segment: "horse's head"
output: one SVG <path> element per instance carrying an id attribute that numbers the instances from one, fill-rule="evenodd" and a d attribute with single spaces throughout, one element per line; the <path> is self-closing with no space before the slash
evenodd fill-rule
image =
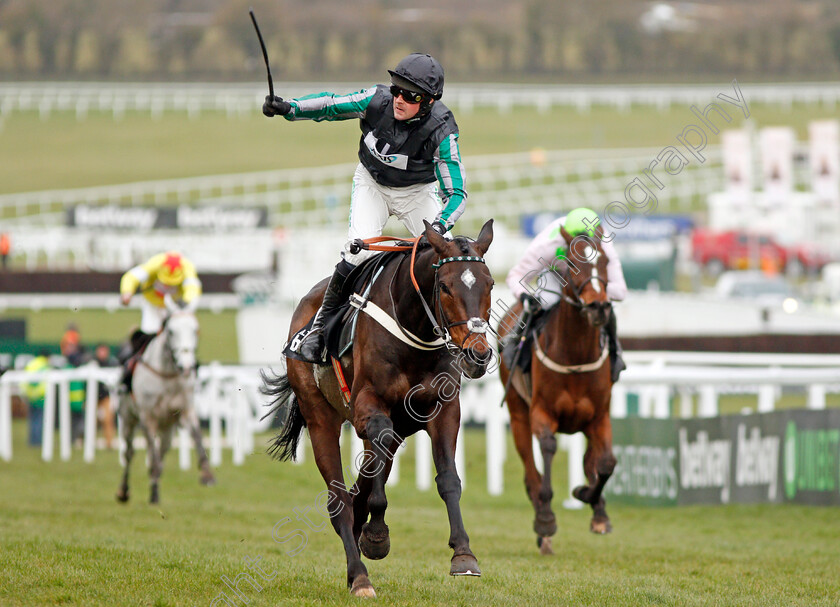
<path id="1" fill-rule="evenodd" d="M 436 315 L 441 328 L 448 333 L 452 341 L 446 346 L 458 351 L 458 363 L 462 373 L 471 378 L 478 378 L 484 374 L 493 355 L 493 351 L 487 340 L 488 321 L 491 304 L 491 290 L 494 282 L 483 258 L 493 239 L 493 220 L 489 219 L 484 225 L 475 241 L 459 238 L 447 240 L 436 232 L 425 222 L 425 235 L 437 255 L 435 282 Z"/>
<path id="2" fill-rule="evenodd" d="M 196 317 L 190 308 L 180 308 L 167 295 L 166 304 L 169 314 L 164 326 L 164 330 L 166 337 L 166 345 L 172 355 L 175 366 L 180 373 L 187 373 L 195 369 L 197 361 L 196 354 L 198 343 L 199 325 Z"/>
<path id="3" fill-rule="evenodd" d="M 565 291 L 572 291 L 567 301 L 581 308 L 581 312 L 593 327 L 603 326 L 609 319 L 612 309 L 607 293 L 607 267 L 608 259 L 600 243 L 604 233 L 599 225 L 594 232 L 594 237 L 584 234 L 574 237 L 561 226 L 561 234 L 567 244 L 566 266 L 564 272 Z"/>

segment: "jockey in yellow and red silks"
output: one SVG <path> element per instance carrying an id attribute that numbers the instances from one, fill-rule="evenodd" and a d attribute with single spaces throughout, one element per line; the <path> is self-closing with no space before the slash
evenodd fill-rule
<path id="1" fill-rule="evenodd" d="M 178 252 L 171 251 L 155 255 L 144 263 L 136 266 L 123 275 L 120 286 L 121 303 L 127 306 L 135 292 L 140 291 L 144 296 L 141 306 L 142 312 L 140 331 L 148 335 L 154 335 L 160 330 L 167 313 L 164 298 L 168 294 L 176 303 L 195 304 L 202 293 L 202 287 L 193 264 Z"/>

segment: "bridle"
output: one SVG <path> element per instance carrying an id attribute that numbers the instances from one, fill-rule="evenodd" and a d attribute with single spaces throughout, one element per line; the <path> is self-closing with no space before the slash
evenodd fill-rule
<path id="1" fill-rule="evenodd" d="M 457 356 L 463 352 L 464 346 L 472 335 L 486 334 L 489 327 L 488 322 L 481 318 L 477 317 L 452 322 L 447 317 L 444 311 L 440 295 L 440 281 L 438 272 L 441 266 L 453 262 L 469 262 L 486 264 L 483 257 L 471 255 L 461 255 L 442 258 L 432 265 L 435 271 L 432 300 L 435 312 L 431 309 L 422 293 L 416 278 L 415 271 L 416 258 L 419 243 L 422 237 L 418 237 L 407 240 L 412 245 L 381 245 L 375 243 L 398 240 L 392 237 L 383 236 L 354 242 L 356 250 L 364 249 L 378 251 L 411 251 L 410 262 L 410 275 L 412 284 L 421 302 L 427 317 L 432 325 L 433 332 L 440 340 L 450 353 Z M 466 324 L 468 332 L 460 344 L 454 343 L 451 336 L 451 328 Z M 394 305 L 394 315 L 396 310 Z"/>
<path id="2" fill-rule="evenodd" d="M 591 275 L 578 285 L 572 279 L 570 270 L 567 267 L 563 273 L 563 276 L 571 287 L 573 297 L 568 295 L 565 288 L 560 293 L 561 298 L 567 303 L 579 309 L 582 313 L 587 309 L 606 308 L 611 308 L 611 302 L 608 300 L 604 302 L 596 301 L 589 304 L 584 303 L 581 296 L 584 288 L 587 284 L 593 281 L 598 281 L 603 284 L 605 292 L 608 282 L 604 277 Z"/>

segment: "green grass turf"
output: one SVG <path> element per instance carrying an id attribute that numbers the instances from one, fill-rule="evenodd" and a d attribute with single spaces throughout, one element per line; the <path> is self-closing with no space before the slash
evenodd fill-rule
<path id="1" fill-rule="evenodd" d="M 401 460 L 401 483 L 388 489 L 392 553 L 383 561 L 365 561 L 382 605 L 612 605 L 738 605 L 837 605 L 840 588 L 836 565 L 840 556 L 840 534 L 835 509 L 795 506 L 753 506 L 642 508 L 613 504 L 609 509 L 615 529 L 610 536 L 595 536 L 588 532 L 589 511 L 568 511 L 558 508 L 565 492 L 563 456 L 557 464 L 555 490 L 559 529 L 554 539 L 555 557 L 539 557 L 531 530 L 532 512 L 522 490 L 521 466 L 510 444 L 505 472 L 506 494 L 490 498 L 485 491 L 483 433 L 467 431 L 467 482 L 462 500 L 464 520 L 484 575 L 480 578 L 449 578 L 448 529 L 444 506 L 434 490 L 421 493 L 413 487 L 413 445 Z M 232 467 L 227 450 L 215 488 L 199 487 L 196 470 L 179 471 L 175 452 L 169 457 L 161 483 L 162 505 L 149 507 L 142 450 L 132 463 L 132 502 L 120 506 L 113 498 L 121 473 L 115 453 L 99 452 L 94 464 L 84 464 L 77 449 L 70 462 L 41 463 L 38 450 L 24 446 L 24 422 L 15 423 L 15 455 L 11 463 L 0 463 L 0 538 L 0 605 L 207 605 L 225 589 L 221 577 L 232 579 L 246 570 L 242 559 L 260 557 L 263 570 L 277 576 L 258 591 L 244 583 L 241 587 L 251 606 L 357 605 L 344 588 L 345 568 L 341 543 L 328 526 L 321 533 L 306 529 L 306 545 L 295 557 L 286 555 L 298 542 L 280 545 L 271 538 L 275 524 L 290 517 L 281 534 L 306 527 L 294 515 L 312 505 L 324 486 L 308 452 L 303 466 L 272 462 L 262 452 L 249 456 L 243 467 Z M 309 513 L 314 525 L 324 521 Z"/>
<path id="2" fill-rule="evenodd" d="M 23 309 L 8 309 L 0 312 L 0 319 L 25 319 L 27 328 L 26 341 L 32 343 L 57 345 L 66 328 L 67 324 L 72 322 L 76 324 L 80 332 L 82 344 L 92 348 L 99 342 L 118 345 L 127 339 L 133 327 L 139 326 L 140 318 L 139 310 L 117 310 L 110 312 L 99 309 L 45 309 L 38 311 Z M 227 310 L 217 313 L 201 310 L 197 314 L 201 330 L 197 354 L 201 362 L 218 361 L 224 363 L 237 363 L 239 359 L 236 325 L 236 310 Z"/>
<path id="3" fill-rule="evenodd" d="M 168 112 L 156 121 L 147 113 L 128 113 L 118 122 L 108 113 L 91 113 L 84 121 L 77 121 L 73 112 L 56 112 L 43 122 L 35 112 L 13 112 L 4 119 L 0 131 L 0 193 L 114 184 L 147 180 L 325 165 L 355 161 L 359 133 L 357 120 L 329 124 L 303 123 L 290 124 L 280 119 L 269 120 L 258 113 L 230 118 L 219 112 L 206 112 L 191 121 L 184 113 Z M 649 107 L 634 107 L 625 112 L 599 106 L 584 114 L 570 108 L 556 108 L 542 115 L 531 108 L 518 108 L 506 114 L 489 108 L 457 113 L 462 154 L 469 170 L 469 156 L 527 151 L 534 148 L 561 149 L 671 146 L 686 125 L 698 122 L 686 106 L 675 106 L 662 111 Z M 806 139 L 808 121 L 836 117 L 836 110 L 821 106 L 793 106 L 790 110 L 754 104 L 750 108 L 754 127 L 789 125 L 795 128 L 800 139 Z M 709 87 L 709 103 L 715 101 L 715 93 L 733 91 L 727 83 Z M 743 126 L 743 115 L 734 113 L 729 128 Z M 733 106 L 719 102 L 727 109 L 741 112 Z M 750 102 L 748 86 L 742 91 Z M 712 137 L 709 143 L 719 143 L 719 137 Z"/>

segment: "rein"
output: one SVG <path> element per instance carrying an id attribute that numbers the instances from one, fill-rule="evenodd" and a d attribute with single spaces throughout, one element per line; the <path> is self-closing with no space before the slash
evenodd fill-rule
<path id="1" fill-rule="evenodd" d="M 486 263 L 484 258 L 478 256 L 462 255 L 443 258 L 431 265 L 435 271 L 435 282 L 433 290 L 434 303 L 445 326 L 441 326 L 436 317 L 422 295 L 415 273 L 416 256 L 421 237 L 412 238 L 405 241 L 412 245 L 385 245 L 377 244 L 386 241 L 398 241 L 395 237 L 381 236 L 368 239 L 356 239 L 351 246 L 351 252 L 357 252 L 362 249 L 377 251 L 406 251 L 411 250 L 410 265 L 410 277 L 415 290 L 432 325 L 434 334 L 440 339 L 450 352 L 456 353 L 463 350 L 463 343 L 459 346 L 453 344 L 449 329 L 455 326 L 467 325 L 469 332 L 464 341 L 473 333 L 485 333 L 487 329 L 486 323 L 478 323 L 473 319 L 450 322 L 443 311 L 440 294 L 438 271 L 443 264 L 457 261 Z"/>

